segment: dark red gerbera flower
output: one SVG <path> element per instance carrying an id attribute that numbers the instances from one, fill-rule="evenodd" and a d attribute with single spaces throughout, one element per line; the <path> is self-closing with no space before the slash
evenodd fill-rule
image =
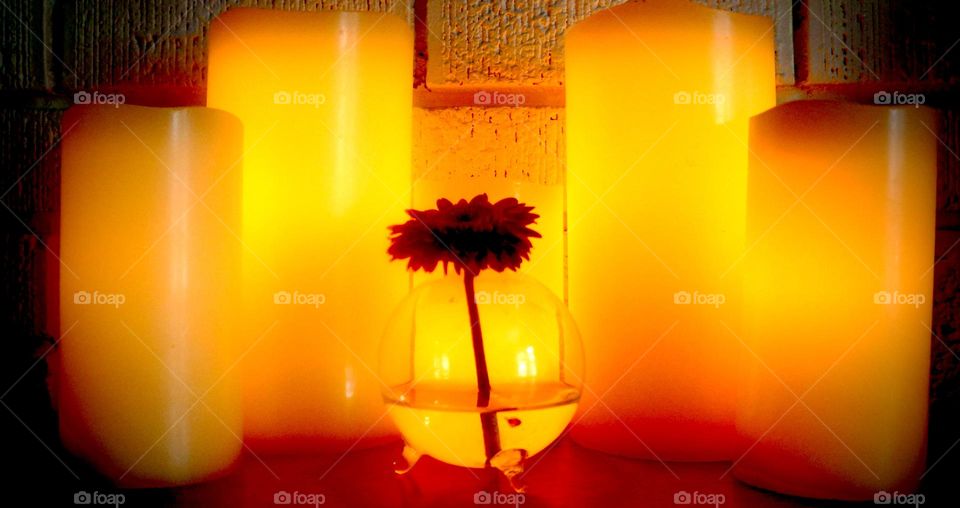
<path id="1" fill-rule="evenodd" d="M 455 203 L 445 199 L 437 200 L 437 209 L 419 210 L 406 210 L 411 219 L 402 224 L 391 226 L 391 244 L 387 252 L 394 259 L 409 259 L 408 268 L 412 270 L 422 269 L 430 273 L 442 262 L 445 272 L 450 263 L 459 274 L 462 268 L 474 276 L 487 267 L 499 272 L 507 269 L 516 270 L 523 260 L 529 260 L 529 253 L 532 247 L 530 238 L 540 238 L 540 234 L 528 227 L 536 222 L 538 215 L 530 212 L 534 209 L 510 197 L 491 204 L 486 194 L 479 194 L 469 201 L 462 199 Z"/>

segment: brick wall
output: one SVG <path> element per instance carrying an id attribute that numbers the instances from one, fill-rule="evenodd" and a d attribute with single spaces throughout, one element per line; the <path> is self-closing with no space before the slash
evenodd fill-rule
<path id="1" fill-rule="evenodd" d="M 415 163 L 439 165 L 439 171 L 453 171 L 465 160 L 482 160 L 490 172 L 520 163 L 553 170 L 563 167 L 563 31 L 573 23 L 620 0 L 432 0 L 414 5 L 400 0 L 157 0 L 102 1 L 5 0 L 0 7 L 0 155 L 4 164 L 0 173 L 0 268 L 3 363 L 0 390 L 14 385 L 0 401 L 33 429 L 54 430 L 44 397 L 44 362 L 35 362 L 36 355 L 54 340 L 56 309 L 47 305 L 55 294 L 59 157 L 57 144 L 59 117 L 77 91 L 123 92 L 131 104 L 202 104 L 206 74 L 206 33 L 216 15 L 234 4 L 293 10 L 354 9 L 393 12 L 405 17 L 417 31 L 416 65 Z M 940 157 L 936 283 L 932 378 L 931 463 L 943 455 L 960 437 L 960 179 L 960 119 L 957 90 L 960 66 L 960 32 L 948 0 L 695 0 L 699 3 L 735 11 L 767 15 L 776 20 L 778 97 L 783 100 L 811 97 L 837 97 L 867 103 L 878 90 L 925 93 L 928 104 L 944 110 Z M 532 135 L 501 135 L 497 111 L 481 112 L 469 106 L 474 89 L 522 90 L 528 97 L 527 106 L 511 113 L 507 129 L 518 133 L 549 132 L 549 142 Z M 461 143 L 440 161 L 440 152 L 449 148 L 442 140 L 453 132 L 482 140 L 484 157 L 472 157 L 479 143 Z M 4 414 L 5 422 L 18 428 L 16 436 L 31 439 L 12 415 Z"/>

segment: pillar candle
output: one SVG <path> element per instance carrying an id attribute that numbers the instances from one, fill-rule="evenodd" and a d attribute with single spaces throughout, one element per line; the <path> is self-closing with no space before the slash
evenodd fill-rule
<path id="1" fill-rule="evenodd" d="M 348 448 L 363 437 L 368 444 L 395 433 L 386 418 L 376 375 L 377 347 L 389 314 L 409 290 L 409 276 L 389 264 L 387 226 L 404 221 L 404 210 L 410 207 L 410 131 L 412 103 L 412 33 L 403 19 L 380 13 L 332 12 L 301 13 L 237 8 L 216 19 L 211 25 L 208 104 L 235 113 L 245 125 L 243 240 L 245 245 L 244 282 L 249 354 L 244 362 L 245 436 L 255 449 L 286 450 Z"/>
<path id="2" fill-rule="evenodd" d="M 584 336 L 587 379 L 573 435 L 580 444 L 609 452 L 665 460 L 717 460 L 731 457 L 734 444 L 734 397 L 739 345 L 729 329 L 737 330 L 738 262 L 744 239 L 748 117 L 775 104 L 772 20 L 710 9 L 684 1 L 652 0 L 622 5 L 599 12 L 571 28 L 566 36 L 567 61 L 569 304 Z"/>
<path id="3" fill-rule="evenodd" d="M 936 117 L 932 111 L 913 107 L 879 107 L 815 101 L 788 103 L 751 119 L 747 253 L 744 259 L 745 345 L 750 354 L 736 423 L 747 451 L 736 464 L 735 475 L 749 483 L 780 492 L 808 497 L 869 500 L 883 491 L 904 493 L 915 486 L 925 462 L 935 219 Z"/>
<path id="4" fill-rule="evenodd" d="M 241 123 L 228 113 L 202 108 L 151 108 L 131 106 L 80 106 L 70 109 L 63 117 L 61 209 L 61 363 L 59 411 L 60 431 L 64 446 L 122 485 L 157 486 L 183 484 L 206 479 L 227 469 L 239 454 L 242 417 L 238 383 L 232 374 L 237 360 L 230 324 L 238 308 L 241 247 L 235 236 L 240 229 L 241 197 Z"/>

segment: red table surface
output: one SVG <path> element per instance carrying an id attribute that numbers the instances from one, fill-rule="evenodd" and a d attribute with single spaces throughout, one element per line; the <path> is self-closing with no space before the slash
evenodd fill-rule
<path id="1" fill-rule="evenodd" d="M 323 507 L 445 507 L 504 506 L 475 504 L 474 496 L 480 492 L 511 494 L 510 486 L 493 471 L 452 467 L 425 456 L 407 475 L 399 476 L 392 472 L 392 462 L 400 454 L 401 444 L 347 452 L 339 455 L 265 456 L 245 455 L 232 472 L 214 481 L 176 489 L 149 491 L 129 491 L 127 506 L 137 506 L 136 501 L 159 501 L 163 505 L 186 506 L 275 506 L 274 496 L 281 492 L 301 495 L 322 494 Z M 786 497 L 752 488 L 735 480 L 728 472 L 731 463 L 662 463 L 624 458 L 587 450 L 564 438 L 552 448 L 530 459 L 523 481 L 526 486 L 522 507 L 677 507 L 673 497 L 678 493 L 722 494 L 725 507 L 849 506 L 849 503 L 834 503 Z M 928 500 L 926 506 L 940 506 Z"/>

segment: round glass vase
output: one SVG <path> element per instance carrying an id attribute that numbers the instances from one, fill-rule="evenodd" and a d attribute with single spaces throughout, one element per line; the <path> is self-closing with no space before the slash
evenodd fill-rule
<path id="1" fill-rule="evenodd" d="M 402 302 L 387 326 L 380 352 L 380 376 L 384 383 L 384 397 L 391 417 L 405 439 L 404 460 L 397 467 L 398 474 L 408 471 L 423 454 L 450 464 L 475 468 L 496 467 L 512 480 L 522 471 L 524 459 L 543 450 L 560 435 L 575 413 L 582 389 L 582 351 L 579 333 L 564 303 L 535 279 L 524 275 L 487 271 L 471 279 L 454 273 L 419 286 Z M 489 385 L 487 393 L 480 386 Z"/>

